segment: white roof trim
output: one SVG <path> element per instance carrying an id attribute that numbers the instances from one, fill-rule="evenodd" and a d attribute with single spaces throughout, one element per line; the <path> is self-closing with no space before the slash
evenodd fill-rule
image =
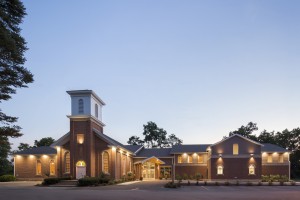
<path id="1" fill-rule="evenodd" d="M 136 162 L 133 164 L 137 164 L 146 162 L 151 159 L 153 159 L 153 158 L 158 160 L 161 164 L 165 164 L 166 163 L 155 156 L 153 156 L 148 158 L 147 158 L 141 161 Z"/>
<path id="2" fill-rule="evenodd" d="M 214 146 L 218 144 L 223 143 L 223 142 L 236 136 L 237 136 L 243 139 L 258 145 L 263 146 L 265 145 L 262 144 L 257 142 L 245 137 L 238 134 L 235 134 L 231 136 L 218 142 L 211 145 L 212 146 Z"/>

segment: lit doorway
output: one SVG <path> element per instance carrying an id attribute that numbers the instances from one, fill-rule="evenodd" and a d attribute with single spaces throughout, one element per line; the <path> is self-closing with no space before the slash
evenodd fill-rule
<path id="1" fill-rule="evenodd" d="M 84 178 L 86 175 L 86 165 L 84 161 L 78 161 L 76 164 L 76 179 Z"/>

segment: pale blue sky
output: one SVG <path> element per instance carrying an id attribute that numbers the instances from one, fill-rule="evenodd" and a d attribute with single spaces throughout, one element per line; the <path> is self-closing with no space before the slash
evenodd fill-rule
<path id="1" fill-rule="evenodd" d="M 104 132 L 124 144 L 132 134 L 142 136 L 143 124 L 152 120 L 170 133 L 174 133 L 187 144 L 216 142 L 229 132 L 251 121 L 258 123 L 259 131 L 263 129 L 281 131 L 286 128 L 292 129 L 300 126 L 300 65 L 300 1 L 228 1 L 224 0 L 214 1 L 165 0 L 153 1 L 130 0 L 108 1 L 28 1 L 24 2 L 28 14 L 24 20 L 22 33 L 28 44 L 26 67 L 35 75 L 35 82 L 26 89 L 19 90 L 12 100 L 2 103 L 1 107 L 5 113 L 19 117 L 19 125 L 23 127 L 24 137 L 11 140 L 15 148 L 21 141 L 33 144 L 33 140 L 51 136 L 57 139 L 69 130 L 69 119 L 65 116 L 70 114 L 70 99 L 65 91 L 75 89 L 93 89 L 106 103 L 103 112 L 103 122 L 107 125 Z"/>

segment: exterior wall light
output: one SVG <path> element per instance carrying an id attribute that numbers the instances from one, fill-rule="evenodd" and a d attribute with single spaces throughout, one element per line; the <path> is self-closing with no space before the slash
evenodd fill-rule
<path id="1" fill-rule="evenodd" d="M 222 156 L 222 154 L 219 154 L 219 158 L 223 157 Z"/>
<path id="2" fill-rule="evenodd" d="M 116 147 L 113 146 L 112 149 L 114 151 L 116 151 Z"/>
<path id="3" fill-rule="evenodd" d="M 252 153 L 251 152 L 250 157 L 252 157 L 253 159 L 254 154 Z"/>

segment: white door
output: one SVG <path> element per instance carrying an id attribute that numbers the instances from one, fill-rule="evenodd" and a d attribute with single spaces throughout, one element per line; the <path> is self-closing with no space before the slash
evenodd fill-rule
<path id="1" fill-rule="evenodd" d="M 86 167 L 84 166 L 76 166 L 76 179 L 84 178 L 86 175 Z"/>

